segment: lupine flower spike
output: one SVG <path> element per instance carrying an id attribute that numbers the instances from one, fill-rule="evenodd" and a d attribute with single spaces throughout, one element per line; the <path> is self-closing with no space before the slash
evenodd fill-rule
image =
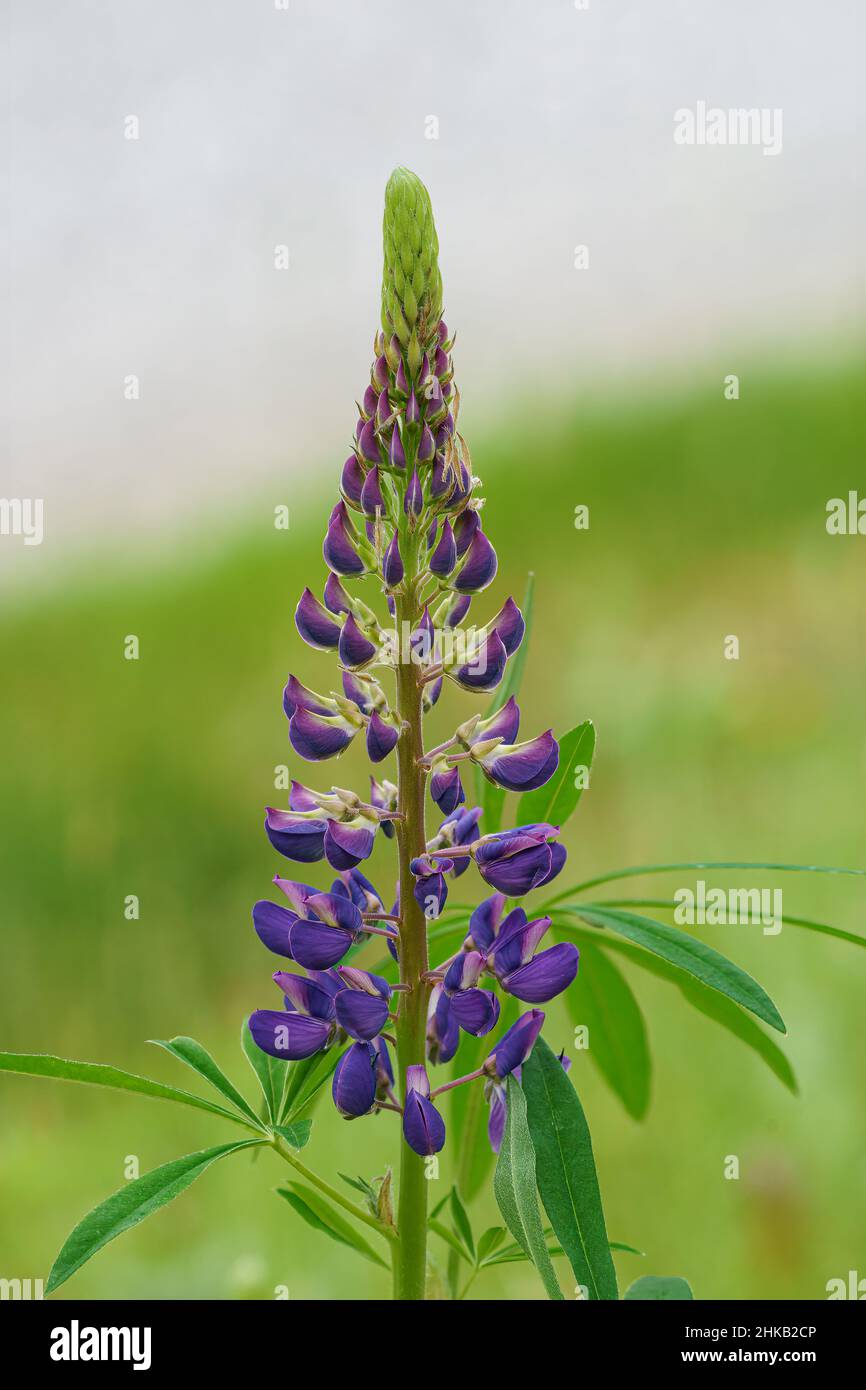
<path id="1" fill-rule="evenodd" d="M 339 1048 L 331 1085 L 335 1106 L 349 1120 L 383 1109 L 400 1111 L 404 1146 L 397 1221 L 403 1240 L 419 1222 L 419 1190 L 412 1165 L 436 1156 L 446 1143 L 446 1125 L 435 1100 L 440 1092 L 467 1081 L 483 1086 L 491 1103 L 491 1138 L 496 1143 L 504 1123 L 506 1077 L 520 1074 L 545 1015 L 533 1006 L 494 1043 L 481 1070 L 432 1088 L 429 1070 L 455 1056 L 461 1035 L 495 1036 L 504 995 L 534 1006 L 560 994 L 575 979 L 579 954 L 573 945 L 540 946 L 550 923 L 512 901 L 553 880 L 566 860 L 555 824 L 531 824 L 485 834 L 480 809 L 465 803 L 474 772 L 507 791 L 526 792 L 542 786 L 556 771 L 560 749 L 550 730 L 519 740 L 520 712 L 513 696 L 490 718 L 476 710 L 427 752 L 423 744 L 423 717 L 438 702 L 444 682 L 478 697 L 497 688 L 524 637 L 525 621 L 511 596 L 479 627 L 468 623 L 469 612 L 497 577 L 498 557 L 482 520 L 482 499 L 458 425 L 459 397 L 453 380 L 452 335 L 443 318 L 437 238 L 428 193 L 414 173 L 397 168 L 386 189 L 381 320 L 347 460 L 334 468 L 339 491 L 325 528 L 322 551 L 328 574 L 301 594 L 295 614 L 297 630 L 310 647 L 336 656 L 341 671 L 309 688 L 290 674 L 282 697 L 290 747 L 305 762 L 336 760 L 360 737 L 375 771 L 368 797 L 336 786 L 321 792 L 295 781 L 286 806 L 266 808 L 265 832 L 277 853 L 306 867 L 326 860 L 338 877 L 324 888 L 277 877 L 283 904 L 263 899 L 253 910 L 254 929 L 267 949 L 299 968 L 274 973 L 284 1007 L 258 1009 L 249 1024 L 256 1045 L 272 1057 L 296 1060 Z M 446 905 L 449 882 L 473 867 L 493 892 L 472 912 L 461 952 L 431 970 L 427 928 Z M 397 841 L 400 869 L 392 912 L 359 867 L 375 849 L 378 830 Z M 383 936 L 400 973 L 397 984 L 360 966 L 354 957 L 374 935 Z M 422 1256 L 405 1254 L 402 1269 L 404 1296 L 418 1296 L 424 1277 Z M 427 795 L 440 814 L 438 828 L 428 835 L 424 820 Z M 396 1077 L 386 1041 L 397 1043 Z"/>

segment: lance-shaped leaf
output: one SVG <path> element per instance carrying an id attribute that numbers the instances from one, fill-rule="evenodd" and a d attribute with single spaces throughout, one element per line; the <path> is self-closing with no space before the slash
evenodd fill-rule
<path id="1" fill-rule="evenodd" d="M 45 1291 L 51 1293 L 71 1276 L 90 1258 L 109 1242 L 160 1209 L 186 1189 L 214 1162 L 230 1154 L 265 1143 L 265 1139 L 250 1139 L 206 1149 L 169 1162 L 130 1182 L 91 1211 L 74 1229 L 64 1244 L 51 1269 Z"/>
<path id="2" fill-rule="evenodd" d="M 489 1107 L 484 1098 L 483 1085 L 468 1084 L 452 1089 L 448 1131 L 453 1152 L 459 1154 L 458 1179 L 460 1189 L 471 1202 L 485 1184 L 496 1158 L 487 1136 Z M 453 1079 L 477 1070 L 496 1043 L 518 1018 L 519 1005 L 515 997 L 504 999 L 498 1024 L 491 1034 L 478 1038 L 464 1033 L 452 1066 Z M 466 926 L 464 920 L 461 939 L 466 936 Z"/>
<path id="3" fill-rule="evenodd" d="M 623 1300 L 639 1300 L 670 1301 L 693 1300 L 693 1293 L 687 1281 L 679 1276 L 643 1276 L 634 1282 L 625 1292 Z"/>
<path id="4" fill-rule="evenodd" d="M 567 905 L 557 910 L 580 917 L 591 925 L 609 928 L 668 961 L 712 988 L 727 996 L 778 1031 L 786 1033 L 786 1026 L 777 1008 L 761 985 L 743 970 L 709 945 L 677 928 L 631 912 L 589 905 L 580 907 Z"/>
<path id="5" fill-rule="evenodd" d="M 587 1027 L 588 1033 L 588 1055 L 632 1118 L 640 1121 L 646 1113 L 650 1097 L 651 1061 L 644 1018 L 637 1001 L 624 977 L 605 953 L 595 947 L 582 947 L 580 968 L 577 978 L 563 996 L 573 1024 Z"/>
<path id="6" fill-rule="evenodd" d="M 314 1189 L 306 1184 L 290 1182 L 284 1187 L 278 1188 L 277 1192 L 302 1218 L 311 1227 L 327 1235 L 333 1240 L 351 1249 L 377 1265 L 387 1268 L 386 1263 L 370 1245 L 330 1203 Z"/>
<path id="7" fill-rule="evenodd" d="M 589 1129 L 578 1095 L 560 1062 L 542 1038 L 538 1039 L 522 1071 L 529 1128 L 536 1153 L 539 1188 L 547 1215 L 579 1283 L 587 1288 L 590 1299 L 618 1299 L 616 1278 L 607 1235 Z"/>
<path id="8" fill-rule="evenodd" d="M 539 1210 L 536 1173 L 536 1155 L 527 1120 L 527 1101 L 520 1086 L 511 1074 L 507 1080 L 507 1114 L 505 1130 L 494 1177 L 494 1195 L 505 1222 L 517 1242 L 536 1267 L 549 1297 L 553 1300 L 563 1300 L 563 1295 L 557 1280 L 546 1244 Z"/>
<path id="9" fill-rule="evenodd" d="M 666 960 L 623 939 L 608 935 L 604 940 L 606 954 L 610 951 L 650 974 L 675 986 L 686 1001 L 706 1017 L 716 1022 L 758 1054 L 782 1083 L 795 1095 L 799 1090 L 790 1062 L 782 1050 L 753 1017 L 724 995 L 697 980 Z M 596 950 L 599 938 L 597 928 L 576 925 L 574 919 L 565 919 L 554 914 L 554 927 L 557 935 L 578 942 L 582 952 Z"/>
<path id="10" fill-rule="evenodd" d="M 571 730 L 560 740 L 559 763 L 553 777 L 541 787 L 521 795 L 515 818 L 518 824 L 547 823 L 562 827 L 574 812 L 582 794 L 584 780 L 576 781 L 581 769 L 589 770 L 593 759 L 596 737 L 593 722 L 586 720 Z"/>
<path id="11" fill-rule="evenodd" d="M 248 1017 L 242 1024 L 241 1039 L 241 1047 L 260 1085 L 270 1119 L 272 1124 L 277 1124 L 281 1120 L 284 1093 L 289 1073 L 290 1063 L 286 1060 L 272 1057 L 257 1046 L 251 1034 Z"/>
<path id="12" fill-rule="evenodd" d="M 289 1064 L 286 1087 L 283 1099 L 281 1123 L 295 1123 L 305 1110 L 311 1108 L 332 1076 L 341 1055 L 340 1048 L 334 1047 L 325 1052 L 318 1053 L 306 1059 Z"/>
<path id="13" fill-rule="evenodd" d="M 312 1120 L 300 1120 L 288 1125 L 274 1125 L 274 1132 L 286 1141 L 291 1148 L 298 1150 L 304 1147 L 309 1140 L 312 1124 Z"/>
<path id="14" fill-rule="evenodd" d="M 190 1037 L 179 1036 L 167 1041 L 153 1039 L 149 1041 L 171 1054 L 206 1080 L 245 1117 L 258 1127 L 262 1128 L 261 1121 L 252 1107 L 221 1069 L 212 1057 L 202 1045 Z"/>
<path id="15" fill-rule="evenodd" d="M 111 1088 L 184 1104 L 212 1113 L 248 1128 L 254 1128 L 251 1123 L 233 1111 L 180 1089 L 103 1064 L 74 1061 L 44 1054 L 24 1054 L 0 1053 L 0 1070 L 24 1075 L 37 1076 Z M 255 1128 L 260 1130 L 260 1122 L 256 1119 Z"/>

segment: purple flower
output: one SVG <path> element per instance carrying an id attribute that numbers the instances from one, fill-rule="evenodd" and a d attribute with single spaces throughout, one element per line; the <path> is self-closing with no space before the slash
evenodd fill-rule
<path id="1" fill-rule="evenodd" d="M 344 751 L 358 731 L 358 727 L 352 724 L 342 714 L 326 715 L 316 713 L 304 706 L 296 706 L 289 722 L 289 738 L 293 748 L 304 760 L 317 761 L 326 760 Z"/>
<path id="2" fill-rule="evenodd" d="M 375 517 L 377 511 L 384 513 L 385 507 L 379 479 L 379 469 L 377 464 L 368 473 L 361 492 L 360 503 L 362 509 L 367 516 Z"/>
<path id="3" fill-rule="evenodd" d="M 492 1075 L 502 1080 L 525 1062 L 530 1054 L 544 1021 L 545 1015 L 541 1010 L 532 1009 L 520 1017 L 497 1042 L 485 1062 L 485 1069 Z"/>
<path id="4" fill-rule="evenodd" d="M 395 426 L 391 437 L 389 457 L 392 467 L 396 469 L 404 470 L 406 466 L 406 461 L 403 443 L 399 429 Z"/>
<path id="5" fill-rule="evenodd" d="M 450 999 L 452 1016 L 463 1030 L 475 1036 L 484 1036 L 494 1028 L 499 1019 L 500 1009 L 499 1000 L 492 991 L 478 988 L 473 988 L 454 993 Z"/>
<path id="6" fill-rule="evenodd" d="M 258 901 L 253 907 L 253 921 L 256 932 L 265 946 L 274 953 L 294 960 L 305 969 L 320 971 L 327 970 L 342 959 L 361 934 L 363 924 L 360 911 L 351 900 L 337 895 L 313 892 L 293 911 L 266 900 Z"/>
<path id="7" fill-rule="evenodd" d="M 304 815 L 269 807 L 266 809 L 265 828 L 270 842 L 277 851 L 289 859 L 304 863 L 316 862 L 322 858 L 324 853 L 324 840 L 328 824 L 325 818 L 310 818 Z"/>
<path id="8" fill-rule="evenodd" d="M 343 576 L 358 575 L 364 573 L 364 564 L 355 547 L 352 527 L 345 504 L 341 501 L 332 512 L 323 547 L 324 558 L 330 569 Z"/>
<path id="9" fill-rule="evenodd" d="M 430 795 L 443 814 L 450 815 L 458 805 L 466 801 L 458 767 L 450 767 L 444 762 L 433 766 L 430 783 Z"/>
<path id="10" fill-rule="evenodd" d="M 368 462 L 377 465 L 381 460 L 381 453 L 377 439 L 374 422 L 370 420 L 365 423 L 358 437 L 358 446 L 364 459 Z"/>
<path id="11" fill-rule="evenodd" d="M 435 864 L 426 856 L 411 860 L 410 869 L 415 876 L 414 895 L 417 902 L 428 919 L 436 919 L 441 913 L 447 899 L 447 886 L 444 873 L 453 866 L 452 861 L 444 859 Z"/>
<path id="12" fill-rule="evenodd" d="M 493 888 L 510 896 L 522 896 L 533 889 L 548 883 L 561 869 L 565 851 L 561 851 L 561 858 L 553 853 L 555 847 L 548 841 L 559 833 L 557 827 L 543 824 L 525 826 L 483 837 L 474 850 L 475 862 L 483 879 Z"/>
<path id="13" fill-rule="evenodd" d="M 425 1066 L 421 1065 L 410 1065 L 407 1069 L 406 1084 L 407 1088 L 403 1116 L 403 1131 L 405 1140 L 418 1155 L 427 1156 L 438 1153 L 445 1144 L 445 1126 L 441 1116 L 429 1098 L 430 1086 Z"/>
<path id="14" fill-rule="evenodd" d="M 452 1015 L 451 1002 L 442 985 L 438 983 L 432 991 L 428 1016 L 427 1031 L 427 1055 L 433 1065 L 446 1063 L 454 1057 L 460 1040 L 460 1030 L 457 1021 Z"/>
<path id="15" fill-rule="evenodd" d="M 380 1053 L 369 1041 L 357 1041 L 341 1056 L 334 1073 L 332 1084 L 332 1094 L 335 1105 L 345 1118 L 356 1118 L 366 1114 L 372 1109 L 376 1099 L 377 1077 Z"/>
<path id="16" fill-rule="evenodd" d="M 559 745 L 549 730 L 534 739 L 515 744 L 503 743 L 475 759 L 490 779 L 507 790 L 525 792 L 541 787 L 553 776 L 559 761 Z"/>
<path id="17" fill-rule="evenodd" d="M 525 622 L 520 610 L 510 596 L 506 602 L 488 626 L 497 631 L 509 657 L 519 648 L 525 633 Z"/>
<path id="18" fill-rule="evenodd" d="M 391 987 L 383 978 L 355 968 L 343 966 L 338 968 L 338 972 L 346 987 L 336 995 L 334 1003 L 336 1020 L 343 1029 L 357 1041 L 372 1041 L 383 1028 L 388 1017 Z"/>
<path id="19" fill-rule="evenodd" d="M 469 748 L 480 742 L 498 738 L 507 744 L 514 744 L 519 729 L 520 711 L 513 695 L 504 705 L 486 720 L 481 720 L 474 725 L 466 739 L 461 739 L 465 747 Z"/>
<path id="20" fill-rule="evenodd" d="M 347 459 L 344 465 L 341 480 L 341 489 L 345 497 L 356 505 L 360 505 L 362 491 L 365 478 L 364 470 L 356 456 L 352 454 Z"/>
<path id="21" fill-rule="evenodd" d="M 325 856 L 332 867 L 338 871 L 352 868 L 369 856 L 373 849 L 375 830 L 366 822 L 341 823 L 330 819 L 326 824 L 323 846 Z"/>
<path id="22" fill-rule="evenodd" d="M 468 547 L 463 565 L 452 583 L 456 591 L 463 594 L 471 594 L 481 591 L 491 583 L 496 574 L 498 565 L 495 551 L 483 531 L 478 527 Z"/>
<path id="23" fill-rule="evenodd" d="M 393 588 L 400 584 L 404 576 L 404 566 L 400 553 L 398 536 L 396 531 L 383 558 L 382 570 L 384 582 L 389 588 Z"/>
<path id="24" fill-rule="evenodd" d="M 449 673 L 452 679 L 465 690 L 485 692 L 492 690 L 498 685 L 502 678 L 508 658 L 506 650 L 495 628 L 474 649 L 469 660 L 461 666 Z"/>
<path id="25" fill-rule="evenodd" d="M 517 906 L 502 921 L 505 899 L 501 892 L 484 901 L 471 915 L 467 943 L 471 948 L 469 958 L 479 955 L 485 966 L 492 968 L 504 990 L 527 1003 L 545 1003 L 565 990 L 574 979 L 578 969 L 579 951 L 572 943 L 562 943 L 536 954 L 536 948 L 550 926 L 550 918 L 546 916 L 529 921 L 523 908 Z"/>
<path id="26" fill-rule="evenodd" d="M 324 588 L 323 595 L 325 607 L 332 613 L 338 615 L 344 613 L 348 614 L 351 610 L 351 604 L 348 595 L 343 587 L 338 575 L 332 572 L 329 575 Z"/>
<path id="27" fill-rule="evenodd" d="M 269 1010 L 257 1010 L 249 1018 L 249 1028 L 256 1045 L 267 1054 L 282 1060 L 301 1060 L 311 1056 L 325 1047 L 333 1031 L 333 1024 L 318 1017 L 311 1017 L 301 1013 Z"/>
<path id="28" fill-rule="evenodd" d="M 372 762 L 377 763 L 383 760 L 394 748 L 399 738 L 399 731 L 394 725 L 383 720 L 376 710 L 372 711 L 367 729 L 366 744 L 368 756 Z"/>
<path id="29" fill-rule="evenodd" d="M 423 509 L 423 494 L 417 472 L 414 470 L 408 485 L 404 501 L 404 511 L 411 517 L 418 517 Z"/>
<path id="30" fill-rule="evenodd" d="M 455 538 L 450 524 L 446 519 L 444 523 L 441 536 L 428 562 L 430 571 L 439 578 L 446 579 L 451 573 L 456 563 L 457 557 Z"/>
<path id="31" fill-rule="evenodd" d="M 295 620 L 297 628 L 303 640 L 316 649 L 323 650 L 336 647 L 339 641 L 341 628 L 339 624 L 335 622 L 321 602 L 314 596 L 309 588 L 305 588 L 295 612 Z"/>
<path id="32" fill-rule="evenodd" d="M 340 659 L 346 667 L 358 667 L 367 663 L 376 655 L 377 647 L 360 627 L 351 611 L 347 617 L 341 632 L 338 646 Z"/>

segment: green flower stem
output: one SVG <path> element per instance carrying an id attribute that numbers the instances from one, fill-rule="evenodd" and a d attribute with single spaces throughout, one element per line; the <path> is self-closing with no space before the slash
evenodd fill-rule
<path id="1" fill-rule="evenodd" d="M 276 1139 L 271 1147 L 308 1182 L 355 1219 L 370 1227 L 393 1244 L 397 1242 L 397 1232 L 394 1227 L 386 1225 L 348 1199 L 299 1160 L 281 1140 Z"/>
<path id="2" fill-rule="evenodd" d="M 412 859 L 424 853 L 426 842 L 424 805 L 425 773 L 418 760 L 423 756 L 422 719 L 422 693 L 417 680 L 417 666 L 403 659 L 397 667 L 397 707 L 403 730 L 397 746 L 399 794 L 399 808 L 405 819 L 397 824 L 401 918 L 399 953 L 401 982 L 411 987 L 401 998 L 396 1033 L 401 1097 L 405 1103 L 407 1067 L 414 1064 L 425 1064 L 426 1026 L 430 987 L 424 977 L 428 969 L 427 921 L 413 894 L 414 879 L 409 866 Z M 423 1300 L 426 1292 L 427 1186 L 424 1161 L 404 1142 L 401 1147 L 398 1223 L 400 1238 L 395 1275 L 395 1297 L 401 1300 Z M 417 546 L 410 543 L 404 590 L 396 599 L 397 631 L 402 634 L 406 623 L 413 629 L 420 617 L 416 584 Z"/>

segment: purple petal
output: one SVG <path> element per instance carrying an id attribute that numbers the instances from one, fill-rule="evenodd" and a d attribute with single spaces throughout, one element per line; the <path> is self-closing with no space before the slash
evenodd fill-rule
<path id="1" fill-rule="evenodd" d="M 305 687 L 291 674 L 283 691 L 283 708 L 287 718 L 291 719 L 296 709 L 300 707 L 321 715 L 330 716 L 335 713 L 335 705 L 334 701 L 321 696 Z"/>
<path id="2" fill-rule="evenodd" d="M 382 459 L 373 421 L 366 422 L 358 438 L 358 446 L 363 457 L 372 464 L 378 464 Z"/>
<path id="3" fill-rule="evenodd" d="M 341 491 L 356 505 L 360 504 L 362 490 L 365 478 L 364 471 L 356 456 L 352 454 L 347 459 L 343 467 L 341 479 Z"/>
<path id="4" fill-rule="evenodd" d="M 489 1055 L 488 1062 L 492 1063 L 497 1077 L 504 1078 L 524 1063 L 530 1054 L 544 1021 L 545 1016 L 543 1012 L 534 1008 L 521 1016 L 497 1043 Z"/>
<path id="5" fill-rule="evenodd" d="M 256 1045 L 267 1054 L 282 1060 L 301 1060 L 311 1056 L 322 1049 L 327 1043 L 332 1026 L 326 1021 L 301 1014 L 267 1010 L 257 1010 L 249 1018 L 249 1028 Z"/>
<path id="6" fill-rule="evenodd" d="M 350 609 L 348 596 L 340 581 L 339 577 L 334 573 L 330 573 L 325 585 L 323 594 L 325 606 L 333 614 L 349 613 Z"/>
<path id="7" fill-rule="evenodd" d="M 399 430 L 395 427 L 391 438 L 389 456 L 392 467 L 396 469 L 404 470 L 406 466 L 406 459 L 401 437 Z"/>
<path id="8" fill-rule="evenodd" d="M 313 761 L 325 760 L 342 752 L 349 744 L 357 731 L 339 716 L 322 716 L 303 708 L 297 708 L 289 722 L 289 738 L 292 746 L 299 755 L 306 760 Z"/>
<path id="9" fill-rule="evenodd" d="M 403 1133 L 407 1143 L 418 1155 L 427 1156 L 437 1153 L 443 1148 L 445 1141 L 445 1125 L 441 1116 L 431 1101 L 416 1091 L 411 1091 L 406 1098 L 403 1116 Z"/>
<path id="10" fill-rule="evenodd" d="M 297 914 L 268 900 L 261 900 L 254 905 L 252 913 L 254 926 L 257 934 L 264 945 L 275 954 L 292 959 L 292 954 L 290 937 L 291 929 L 298 919 Z"/>
<path id="11" fill-rule="evenodd" d="M 486 638 L 480 647 L 473 652 L 471 660 L 451 674 L 456 683 L 467 690 L 488 691 L 493 689 L 500 683 L 507 661 L 507 654 L 499 636 L 494 629 Z"/>
<path id="12" fill-rule="evenodd" d="M 482 952 L 486 952 L 492 944 L 504 911 L 505 901 L 504 895 L 497 893 L 486 899 L 473 911 L 469 921 L 469 934 L 474 945 Z"/>
<path id="13" fill-rule="evenodd" d="M 457 806 L 465 801 L 465 795 L 458 767 L 450 767 L 446 765 L 439 770 L 434 770 L 430 780 L 430 795 L 443 814 L 449 815 L 455 810 Z"/>
<path id="14" fill-rule="evenodd" d="M 345 896 L 334 892 L 326 893 L 314 891 L 308 898 L 306 904 L 307 914 L 313 914 L 326 924 L 357 935 L 362 929 L 361 909 L 351 896 Z"/>
<path id="15" fill-rule="evenodd" d="M 374 829 L 356 828 L 330 821 L 326 825 L 324 837 L 324 852 L 330 865 L 338 871 L 355 867 L 360 861 L 367 859 L 372 851 L 374 840 Z"/>
<path id="16" fill-rule="evenodd" d="M 296 608 L 295 617 L 296 626 L 303 640 L 316 649 L 325 650 L 336 647 L 340 636 L 340 625 L 334 622 L 327 610 L 312 593 L 309 588 L 306 587 Z"/>
<path id="17" fill-rule="evenodd" d="M 266 811 L 265 826 L 266 832 L 273 847 L 287 858 L 303 863 L 317 862 L 323 855 L 327 822 L 323 819 L 300 819 L 290 812 L 268 807 Z"/>
<path id="18" fill-rule="evenodd" d="M 519 647 L 525 634 L 525 622 L 522 615 L 513 598 L 509 598 L 492 621 L 491 626 L 495 627 L 510 658 Z"/>
<path id="19" fill-rule="evenodd" d="M 398 536 L 395 532 L 384 557 L 382 569 L 384 582 L 390 588 L 396 587 L 402 580 L 404 576 L 404 567 L 400 552 Z"/>
<path id="20" fill-rule="evenodd" d="M 368 1113 L 375 1101 L 379 1052 L 368 1042 L 355 1042 L 341 1057 L 335 1070 L 332 1085 L 332 1096 L 337 1109 L 348 1118 L 354 1118 Z"/>
<path id="21" fill-rule="evenodd" d="M 344 503 L 340 503 L 332 515 L 323 545 L 323 553 L 326 564 L 334 571 L 342 576 L 357 575 L 364 573 L 364 565 L 353 544 L 348 526 L 347 514 Z"/>
<path id="22" fill-rule="evenodd" d="M 458 593 L 471 594 L 484 589 L 491 583 L 497 571 L 498 563 L 495 551 L 483 531 L 479 528 L 475 533 L 467 550 L 465 563 L 454 580 L 453 587 Z"/>
<path id="23" fill-rule="evenodd" d="M 273 974 L 274 981 L 284 994 L 295 1010 L 318 1020 L 329 1022 L 333 1021 L 335 1013 L 334 1002 L 334 991 L 326 988 L 310 978 L 292 972 L 278 971 Z"/>
<path id="24" fill-rule="evenodd" d="M 451 1000 L 452 1014 L 462 1029 L 475 1036 L 483 1036 L 490 1032 L 498 1021 L 500 1012 L 499 1000 L 492 991 L 476 988 L 472 988 L 454 994 Z"/>
<path id="25" fill-rule="evenodd" d="M 456 544 L 450 523 L 446 519 L 439 541 L 428 562 L 431 572 L 441 578 L 447 578 L 455 566 L 457 557 Z"/>
<path id="26" fill-rule="evenodd" d="M 565 990 L 576 976 L 579 960 L 578 948 L 572 943 L 559 943 L 537 955 L 527 963 L 500 979 L 503 989 L 522 1001 L 535 1004 L 547 1002 Z"/>
<path id="27" fill-rule="evenodd" d="M 347 988 L 337 995 L 335 1003 L 336 1018 L 341 1027 L 352 1037 L 360 1041 L 370 1041 L 380 1032 L 388 1017 L 388 1003 L 385 999 L 356 990 Z"/>
<path id="28" fill-rule="evenodd" d="M 559 745 L 549 730 L 534 739 L 515 745 L 500 745 L 480 760 L 485 769 L 502 788 L 515 791 L 530 791 L 542 786 L 552 777 L 559 763 Z"/>
<path id="29" fill-rule="evenodd" d="M 374 466 L 369 472 L 364 483 L 361 495 L 361 506 L 365 514 L 374 518 L 377 509 L 384 514 L 385 506 L 379 479 L 379 471 L 378 466 Z"/>
<path id="30" fill-rule="evenodd" d="M 357 667 L 369 662 L 376 653 L 377 647 L 367 636 L 359 626 L 353 614 L 349 613 L 341 632 L 339 642 L 339 656 L 344 665 L 351 667 Z"/>
<path id="31" fill-rule="evenodd" d="M 377 763 L 383 760 L 394 749 L 399 737 L 399 731 L 380 717 L 378 712 L 374 710 L 367 728 L 366 743 L 368 756 L 372 762 Z"/>
<path id="32" fill-rule="evenodd" d="M 290 942 L 292 956 L 297 963 L 307 970 L 325 971 L 338 963 L 354 943 L 356 937 L 353 933 L 316 921 L 297 918 L 291 929 Z"/>

